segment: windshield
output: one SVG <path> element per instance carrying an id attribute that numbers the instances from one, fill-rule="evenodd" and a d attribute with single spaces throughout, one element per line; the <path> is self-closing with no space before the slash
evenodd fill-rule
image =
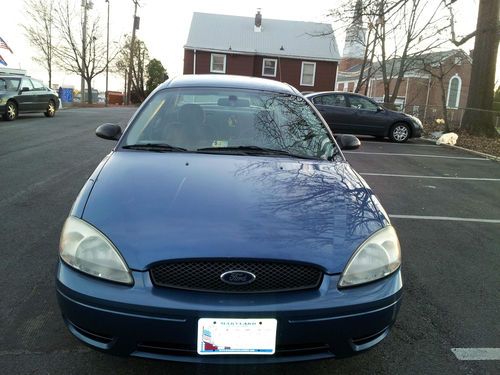
<path id="1" fill-rule="evenodd" d="M 18 88 L 20 83 L 20 79 L 16 78 L 0 78 L 0 90 L 12 91 L 16 91 Z"/>
<path id="2" fill-rule="evenodd" d="M 230 154 L 230 150 L 252 147 L 254 151 L 258 148 L 280 151 L 299 156 L 326 159 L 331 159 L 338 153 L 337 146 L 319 118 L 303 98 L 298 96 L 251 90 L 243 90 L 208 88 L 187 88 L 183 89 L 167 89 L 156 93 L 148 102 L 133 122 L 121 146 L 127 148 L 131 146 L 162 144 L 184 149 L 193 152 L 205 152 L 211 149 Z"/>

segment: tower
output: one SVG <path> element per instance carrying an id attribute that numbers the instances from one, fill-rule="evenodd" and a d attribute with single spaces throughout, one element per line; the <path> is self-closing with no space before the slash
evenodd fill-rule
<path id="1" fill-rule="evenodd" d="M 350 67 L 359 63 L 363 60 L 365 48 L 365 29 L 363 26 L 363 7 L 362 0 L 357 0 L 356 2 L 354 15 L 351 23 L 347 29 L 346 32 L 345 42 L 340 65 L 340 70 L 345 71 Z"/>

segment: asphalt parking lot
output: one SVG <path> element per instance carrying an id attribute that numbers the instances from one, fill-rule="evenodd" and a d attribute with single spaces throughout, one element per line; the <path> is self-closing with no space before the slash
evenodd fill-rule
<path id="1" fill-rule="evenodd" d="M 267 366 L 207 366 L 150 361 L 132 358 L 119 358 L 96 352 L 77 342 L 66 329 L 60 317 L 55 295 L 54 279 L 60 230 L 75 197 L 88 176 L 113 146 L 113 142 L 95 138 L 94 129 L 104 122 L 126 123 L 135 110 L 131 108 L 73 109 L 60 111 L 52 120 L 39 115 L 26 115 L 13 122 L 0 121 L 0 273 L 0 374 L 227 374 L 253 374 L 264 371 L 268 374 L 455 374 L 500 374 L 500 360 L 462 360 L 485 355 L 478 348 L 500 348 L 500 327 L 498 318 L 500 309 L 500 163 L 462 151 L 415 140 L 403 145 L 362 138 L 362 148 L 345 154 L 349 161 L 366 180 L 382 202 L 399 234 L 403 251 L 405 294 L 398 320 L 389 337 L 373 350 L 349 359 Z"/>

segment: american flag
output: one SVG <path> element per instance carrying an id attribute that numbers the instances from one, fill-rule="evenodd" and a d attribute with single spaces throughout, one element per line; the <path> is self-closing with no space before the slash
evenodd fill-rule
<path id="1" fill-rule="evenodd" d="M 0 37 L 0 48 L 3 48 L 9 50 L 12 54 L 13 52 L 4 40 Z"/>

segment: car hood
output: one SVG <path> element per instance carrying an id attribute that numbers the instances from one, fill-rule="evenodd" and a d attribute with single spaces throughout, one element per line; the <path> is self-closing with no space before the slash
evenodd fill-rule
<path id="1" fill-rule="evenodd" d="M 82 218 L 99 229 L 115 244 L 131 269 L 144 270 L 154 263 L 172 259 L 225 257 L 286 260 L 318 264 L 328 273 L 341 273 L 354 251 L 370 234 L 388 224 L 387 219 L 358 175 L 344 162 L 337 163 L 297 159 L 185 153 L 160 153 L 136 151 L 119 151 L 110 156 L 95 182 L 83 213 Z"/>

